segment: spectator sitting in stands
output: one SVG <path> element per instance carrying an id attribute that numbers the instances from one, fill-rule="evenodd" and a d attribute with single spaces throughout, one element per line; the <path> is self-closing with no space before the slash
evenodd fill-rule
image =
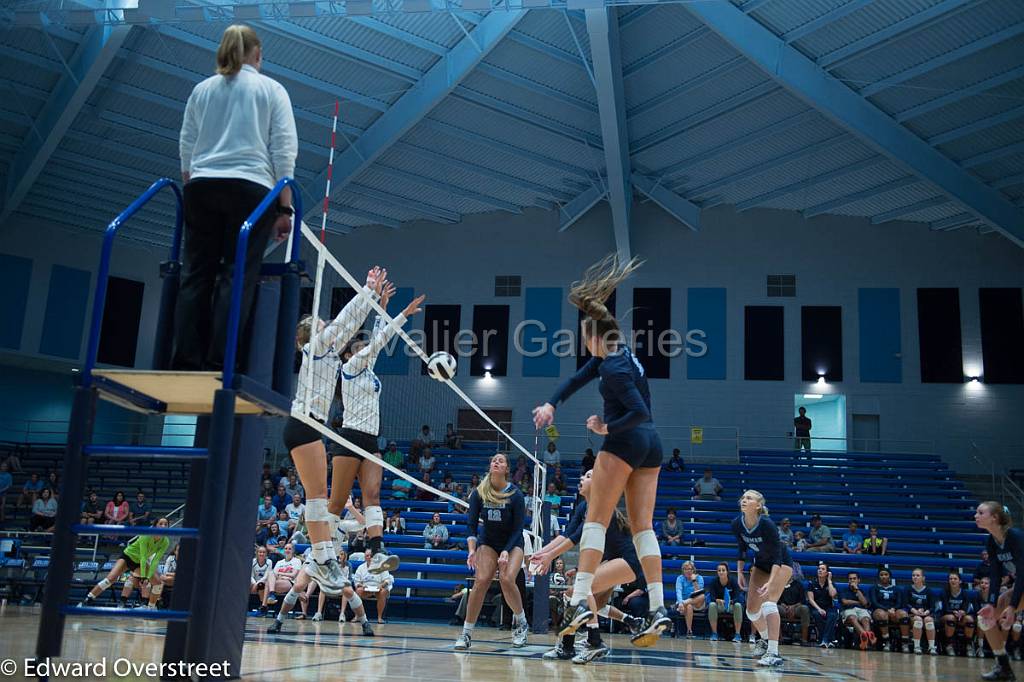
<path id="1" fill-rule="evenodd" d="M 954 656 L 955 652 L 953 644 L 957 629 L 962 627 L 967 648 L 967 656 L 974 657 L 973 645 L 975 630 L 975 614 L 977 610 L 976 605 L 963 588 L 961 577 L 957 571 L 950 571 L 942 600 L 941 620 L 944 627 L 946 642 L 945 653 L 949 656 Z"/>
<path id="2" fill-rule="evenodd" d="M 285 509 L 292 500 L 287 494 L 284 482 L 277 484 L 276 493 L 272 499 L 272 505 L 278 514 L 285 511 Z"/>
<path id="3" fill-rule="evenodd" d="M 546 447 L 546 451 L 542 456 L 542 460 L 548 467 L 553 466 L 560 465 L 561 456 L 554 441 L 549 441 Z"/>
<path id="4" fill-rule="evenodd" d="M 277 523 L 272 523 L 266 530 L 264 535 L 262 544 L 266 547 L 269 556 L 272 560 L 276 561 L 283 557 L 283 546 L 286 542 L 287 538 L 281 531 Z"/>
<path id="5" fill-rule="evenodd" d="M 832 534 L 830 528 L 822 522 L 820 515 L 815 514 L 811 519 L 811 530 L 808 537 L 808 543 L 806 548 L 808 551 L 829 552 L 834 552 L 835 550 L 832 539 Z"/>
<path id="6" fill-rule="evenodd" d="M 292 503 L 287 506 L 285 510 L 288 515 L 288 522 L 285 531 L 288 536 L 297 529 L 303 517 L 305 510 L 305 506 L 302 502 L 302 498 L 297 494 L 292 497 Z"/>
<path id="7" fill-rule="evenodd" d="M 972 581 L 977 584 L 982 578 L 991 576 L 991 565 L 988 551 L 984 549 L 981 553 L 981 560 L 974 570 L 972 577 Z"/>
<path id="8" fill-rule="evenodd" d="M 351 554 L 363 553 L 366 548 L 366 543 L 367 537 L 365 528 L 359 531 L 355 534 L 349 536 L 351 537 L 349 550 Z"/>
<path id="9" fill-rule="evenodd" d="M 97 493 L 93 490 L 89 490 L 87 499 L 82 503 L 81 524 L 95 524 L 101 522 L 104 514 L 103 509 L 98 500 Z"/>
<path id="10" fill-rule="evenodd" d="M 520 455 L 517 460 L 516 468 L 511 477 L 511 481 L 516 484 L 521 486 L 522 482 L 529 474 L 526 457 L 522 455 Z"/>
<path id="11" fill-rule="evenodd" d="M 412 438 L 410 448 L 410 456 L 418 460 L 420 453 L 423 449 L 431 446 L 434 440 L 433 435 L 429 426 L 424 424 L 419 432 Z"/>
<path id="12" fill-rule="evenodd" d="M 419 468 L 421 473 L 432 473 L 436 465 L 436 459 L 433 455 L 430 447 L 424 447 L 422 450 L 419 462 Z"/>
<path id="13" fill-rule="evenodd" d="M 256 528 L 257 532 L 262 528 L 266 527 L 277 520 L 278 513 L 273 505 L 269 496 L 264 496 L 262 505 L 257 509 L 257 524 Z"/>
<path id="14" fill-rule="evenodd" d="M 402 500 L 408 499 L 412 488 L 412 483 L 400 476 L 395 476 L 392 482 L 392 498 Z M 405 470 L 405 466 L 399 466 L 399 470 Z"/>
<path id="15" fill-rule="evenodd" d="M 864 539 L 862 546 L 864 554 L 875 555 L 885 555 L 887 552 L 887 539 L 879 536 L 879 529 L 875 526 L 871 526 L 868 537 Z"/>
<path id="16" fill-rule="evenodd" d="M 679 448 L 674 448 L 670 460 L 666 463 L 665 468 L 667 471 L 676 472 L 682 472 L 686 466 L 681 456 L 681 452 Z"/>
<path id="17" fill-rule="evenodd" d="M 588 471 L 592 470 L 596 462 L 596 457 L 592 448 L 587 448 L 581 462 L 581 475 L 585 474 Z"/>
<path id="18" fill-rule="evenodd" d="M 418 488 L 416 494 L 416 500 L 423 501 L 436 501 L 436 496 L 431 492 L 423 488 Z M 430 473 L 424 472 L 421 481 L 428 486 L 433 486 L 433 485 Z"/>
<path id="19" fill-rule="evenodd" d="M 349 527 L 364 525 L 365 518 L 363 514 L 361 498 L 350 496 L 346 502 L 345 509 L 345 513 L 342 520 L 349 523 Z"/>
<path id="20" fill-rule="evenodd" d="M 265 615 L 266 611 L 266 585 L 271 574 L 272 564 L 268 558 L 268 554 L 265 547 L 256 547 L 256 556 L 252 559 L 251 570 L 250 594 L 258 597 L 261 606 L 260 612 Z"/>
<path id="21" fill-rule="evenodd" d="M 905 608 L 903 591 L 892 582 L 891 573 L 889 569 L 883 567 L 878 570 L 878 582 L 871 591 L 870 601 L 873 612 L 873 620 L 878 626 L 882 636 L 883 644 L 883 651 L 899 651 L 899 641 L 891 646 L 890 637 L 891 628 L 898 626 L 903 641 L 908 642 L 910 632 L 908 614 Z"/>
<path id="22" fill-rule="evenodd" d="M 713 473 L 711 468 L 706 468 L 702 479 L 697 480 L 693 489 L 695 494 L 691 499 L 698 500 L 707 500 L 718 501 L 722 498 L 720 496 L 724 489 L 719 481 L 713 477 Z"/>
<path id="23" fill-rule="evenodd" d="M 565 494 L 567 488 L 567 484 L 560 466 L 555 465 L 553 475 L 550 480 L 554 483 L 559 494 Z"/>
<path id="24" fill-rule="evenodd" d="M 358 596 L 365 601 L 371 596 L 376 595 L 378 623 L 385 623 L 384 616 L 390 592 L 394 582 L 392 575 L 387 570 L 375 574 L 369 572 L 368 568 L 373 555 L 372 550 L 366 549 L 364 563 L 356 570 L 353 580 Z"/>
<path id="25" fill-rule="evenodd" d="M 794 533 L 794 542 L 793 549 L 798 552 L 806 551 L 808 546 L 808 541 L 806 538 L 806 534 L 802 531 L 799 530 Z"/>
<path id="26" fill-rule="evenodd" d="M 22 506 L 25 505 L 30 508 L 33 506 L 36 499 L 45 486 L 37 473 L 33 472 L 23 486 L 22 491 L 15 505 L 15 511 Z"/>
<path id="27" fill-rule="evenodd" d="M 848 532 L 843 535 L 843 540 L 844 552 L 850 554 L 862 554 L 864 538 L 858 530 L 858 525 L 856 521 L 851 521 L 848 528 Z"/>
<path id="28" fill-rule="evenodd" d="M 686 630 L 686 638 L 694 638 L 692 630 L 694 614 L 703 612 L 706 605 L 704 590 L 704 578 L 698 574 L 693 561 L 685 561 L 682 566 L 682 574 L 678 576 L 675 584 L 677 602 L 674 609 L 685 618 Z"/>
<path id="29" fill-rule="evenodd" d="M 438 489 L 453 496 L 457 496 L 459 492 L 459 486 L 454 482 L 452 474 L 449 471 L 444 472 L 442 483 Z"/>
<path id="30" fill-rule="evenodd" d="M 106 505 L 104 513 L 104 523 L 110 525 L 121 525 L 128 518 L 129 510 L 129 506 L 122 491 L 116 491 L 114 497 Z"/>
<path id="31" fill-rule="evenodd" d="M 387 445 L 387 449 L 383 452 L 383 460 L 394 467 L 401 468 L 404 463 L 404 456 L 398 449 L 396 441 L 391 440 Z"/>
<path id="32" fill-rule="evenodd" d="M 807 598 L 820 640 L 819 647 L 824 648 L 834 648 L 834 633 L 839 615 L 834 603 L 837 596 L 837 591 L 833 583 L 831 572 L 826 563 L 820 563 L 817 570 L 816 578 L 809 583 L 807 589 Z"/>
<path id="33" fill-rule="evenodd" d="M 728 563 L 720 562 L 716 569 L 716 579 L 709 584 L 706 589 L 708 605 L 708 615 L 711 632 L 711 641 L 718 641 L 718 618 L 731 612 L 735 633 L 732 641 L 738 643 L 742 641 L 740 633 L 743 621 L 743 610 L 741 597 L 741 591 L 735 579 L 729 576 Z"/>
<path id="34" fill-rule="evenodd" d="M 48 473 L 46 481 L 44 482 L 44 486 L 50 489 L 53 497 L 57 498 L 60 494 L 60 484 L 58 475 L 56 471 L 51 470 Z"/>
<path id="35" fill-rule="evenodd" d="M 285 486 L 285 492 L 289 500 L 292 500 L 297 494 L 300 498 L 300 501 L 305 498 L 305 492 L 304 488 L 300 482 L 298 482 L 297 476 L 293 471 L 288 474 L 287 482 Z"/>
<path id="36" fill-rule="evenodd" d="M 136 497 L 136 501 L 130 505 L 129 516 L 129 525 L 140 526 L 149 526 L 151 523 L 150 519 L 152 505 L 146 501 L 144 491 L 138 490 Z"/>
<path id="37" fill-rule="evenodd" d="M 563 557 L 557 557 L 553 562 L 549 580 L 550 587 L 555 588 L 549 591 L 549 611 L 552 624 L 558 626 L 561 624 L 567 602 L 564 598 L 567 584 L 565 563 Z"/>
<path id="38" fill-rule="evenodd" d="M 865 650 L 876 643 L 876 637 L 872 629 L 870 613 L 868 610 L 870 603 L 865 592 L 861 589 L 859 575 L 855 572 L 849 572 L 848 577 L 848 585 L 840 591 L 840 601 L 842 609 L 841 619 L 844 624 L 852 627 L 859 638 L 861 650 Z"/>
<path id="39" fill-rule="evenodd" d="M 912 573 L 912 584 L 906 592 L 906 597 L 913 626 L 912 631 L 912 639 L 915 654 L 922 654 L 921 639 L 923 630 L 929 645 L 929 654 L 937 656 L 936 636 L 934 618 L 939 605 L 926 584 L 926 579 L 923 569 L 915 568 Z"/>
<path id="40" fill-rule="evenodd" d="M 446 427 L 445 444 L 448 449 L 461 449 L 463 444 L 463 436 L 457 431 L 455 429 L 452 423 L 447 423 Z"/>
<path id="41" fill-rule="evenodd" d="M 618 608 L 622 611 L 636 617 L 646 617 L 649 611 L 649 601 L 644 577 L 640 576 L 633 582 L 622 586 L 622 593 Z"/>
<path id="42" fill-rule="evenodd" d="M 55 524 L 55 519 L 57 512 L 57 501 L 53 496 L 50 488 L 44 488 L 33 504 L 29 527 L 29 531 L 37 531 L 52 532 Z"/>
<path id="43" fill-rule="evenodd" d="M 677 518 L 675 509 L 670 507 L 667 511 L 666 518 L 660 525 L 661 534 L 661 542 L 666 545 L 677 546 L 681 544 L 681 536 L 683 529 Z"/>
<path id="44" fill-rule="evenodd" d="M 789 518 L 782 518 L 779 524 L 778 530 L 779 538 L 782 543 L 790 548 L 794 548 L 794 534 L 791 528 L 791 523 Z"/>
<path id="45" fill-rule="evenodd" d="M 270 482 L 270 490 L 273 491 L 276 487 L 278 482 L 271 470 L 271 465 L 264 462 L 261 475 L 261 490 L 264 482 Z M 265 448 L 265 456 L 269 455 L 269 448 Z"/>
<path id="46" fill-rule="evenodd" d="M 543 501 L 550 503 L 550 522 L 552 537 L 560 532 L 558 517 L 560 511 L 562 498 L 553 482 L 548 482 L 546 492 L 543 498 Z"/>
<path id="47" fill-rule="evenodd" d="M 294 546 L 290 542 L 284 546 L 284 556 L 275 563 L 270 575 L 267 580 L 268 589 L 265 591 L 263 604 L 264 612 L 268 604 L 275 603 L 277 595 L 285 595 L 290 591 L 302 569 L 302 560 L 294 554 Z M 306 592 L 301 592 L 298 599 L 303 603 L 303 612 L 307 601 Z"/>
<path id="48" fill-rule="evenodd" d="M 392 534 L 404 534 L 406 531 L 406 524 L 405 519 L 401 517 L 400 510 L 397 509 L 392 512 L 385 525 L 385 532 Z"/>
<path id="49" fill-rule="evenodd" d="M 7 465 L 10 472 L 19 474 L 23 472 L 21 461 L 16 449 L 9 454 L 7 458 L 2 463 Z"/>
<path id="50" fill-rule="evenodd" d="M 176 575 L 176 571 L 179 554 L 179 550 L 180 544 L 175 544 L 173 551 L 167 557 L 164 564 L 162 576 L 162 581 L 165 587 L 173 587 Z"/>
<path id="51" fill-rule="evenodd" d="M 798 646 L 806 646 L 808 642 L 808 632 L 810 620 L 810 610 L 806 602 L 806 593 L 802 574 L 794 571 L 788 584 L 779 599 L 778 604 L 780 617 L 783 622 L 800 622 L 800 640 L 792 643 Z"/>
<path id="52" fill-rule="evenodd" d="M 6 496 L 13 485 L 13 479 L 9 469 L 8 462 L 0 463 L 0 523 L 4 523 L 6 516 Z"/>
<path id="53" fill-rule="evenodd" d="M 447 544 L 449 537 L 449 532 L 447 526 L 442 522 L 440 512 L 435 512 L 432 517 L 430 522 L 425 527 L 423 533 L 425 549 L 443 549 Z"/>

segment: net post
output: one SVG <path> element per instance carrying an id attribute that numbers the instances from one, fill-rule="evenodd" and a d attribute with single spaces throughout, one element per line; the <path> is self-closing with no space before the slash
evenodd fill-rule
<path id="1" fill-rule="evenodd" d="M 533 619 L 531 631 L 535 634 L 547 634 L 550 614 L 549 594 L 550 584 L 550 578 L 549 573 L 534 576 L 533 605 Z M 540 519 L 541 538 L 544 545 L 551 541 L 551 504 L 545 501 L 540 508 Z"/>

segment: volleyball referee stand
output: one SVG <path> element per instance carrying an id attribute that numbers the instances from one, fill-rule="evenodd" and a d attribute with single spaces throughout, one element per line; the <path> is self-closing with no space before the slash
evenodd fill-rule
<path id="1" fill-rule="evenodd" d="M 252 459 L 261 453 L 266 416 L 288 416 L 293 392 L 294 330 L 299 315 L 301 192 L 292 178 L 281 179 L 240 227 L 236 249 L 223 371 L 219 372 L 169 372 L 176 302 L 180 283 L 183 210 L 181 190 L 171 179 L 160 178 L 110 223 L 104 232 L 84 365 L 75 386 L 63 467 L 61 498 L 52 544 L 36 650 L 38 660 L 60 657 L 67 615 L 136 618 L 168 621 L 163 654 L 163 663 L 229 663 L 229 678 L 240 676 L 252 548 L 251 492 L 258 486 L 259 468 Z M 174 194 L 177 209 L 170 254 L 161 267 L 162 285 L 152 370 L 109 370 L 96 367 L 113 243 L 121 227 L 165 187 Z M 85 532 L 116 536 L 161 535 L 182 540 L 177 575 L 169 611 L 68 606 L 77 534 Z M 88 457 L 97 456 L 148 460 L 184 459 L 191 463 L 182 527 L 162 529 L 119 525 L 82 525 L 78 524 Z M 198 415 L 194 447 L 108 445 L 92 442 L 97 401 L 106 400 L 132 410 L 155 415 Z M 261 266 L 261 281 L 247 329 L 239 329 L 246 249 L 251 229 L 285 187 L 292 186 L 295 214 L 287 262 Z M 241 372 L 236 372 L 240 333 L 249 341 Z M 202 566 L 202 580 L 195 581 L 196 567 Z"/>

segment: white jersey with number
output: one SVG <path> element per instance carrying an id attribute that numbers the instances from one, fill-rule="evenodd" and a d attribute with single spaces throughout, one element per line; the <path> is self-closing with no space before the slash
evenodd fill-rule
<path id="1" fill-rule="evenodd" d="M 311 335 L 311 341 L 302 347 L 302 362 L 296 385 L 296 391 L 291 410 L 293 415 L 310 415 L 322 421 L 327 421 L 337 384 L 341 363 L 340 352 L 360 328 L 370 311 L 370 297 L 376 300 L 376 294 L 364 286 L 361 290 L 323 330 Z"/>
<path id="2" fill-rule="evenodd" d="M 381 317 L 377 315 L 369 343 L 344 364 L 341 371 L 342 385 L 342 397 L 344 409 L 343 427 L 375 436 L 379 434 L 380 416 L 379 404 L 381 388 L 381 383 L 373 371 L 373 367 L 379 354 L 394 335 L 404 324 L 406 320 L 404 314 L 400 314 L 386 325 Z"/>

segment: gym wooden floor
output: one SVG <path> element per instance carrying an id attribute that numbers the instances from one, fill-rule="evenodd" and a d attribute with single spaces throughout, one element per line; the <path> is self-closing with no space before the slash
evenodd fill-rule
<path id="1" fill-rule="evenodd" d="M 288 620 L 281 635 L 267 636 L 270 619 L 249 618 L 241 677 L 247 680 L 357 680 L 361 682 L 446 681 L 481 682 L 519 680 L 533 682 L 579 680 L 650 682 L 674 680 L 727 682 L 744 679 L 794 680 L 816 678 L 838 681 L 973 681 L 992 666 L 992 659 L 982 660 L 792 647 L 781 647 L 787 662 L 781 671 L 761 671 L 750 657 L 750 645 L 702 640 L 663 639 L 655 649 L 635 649 L 624 635 L 604 636 L 613 649 L 607 659 L 587 666 L 541 660 L 541 654 L 551 646 L 552 637 L 531 635 L 528 647 L 511 649 L 509 632 L 479 627 L 470 653 L 455 654 L 451 649 L 459 628 L 446 626 L 396 623 L 375 626 L 376 638 L 358 636 L 356 625 Z M 68 618 L 62 661 L 94 662 L 106 657 L 109 666 L 122 656 L 138 663 L 161 661 L 164 623 Z M 0 659 L 17 659 L 19 668 L 14 676 L 0 674 L 2 679 L 24 679 L 20 661 L 33 653 L 39 614 L 38 608 L 7 607 L 0 612 Z"/>

